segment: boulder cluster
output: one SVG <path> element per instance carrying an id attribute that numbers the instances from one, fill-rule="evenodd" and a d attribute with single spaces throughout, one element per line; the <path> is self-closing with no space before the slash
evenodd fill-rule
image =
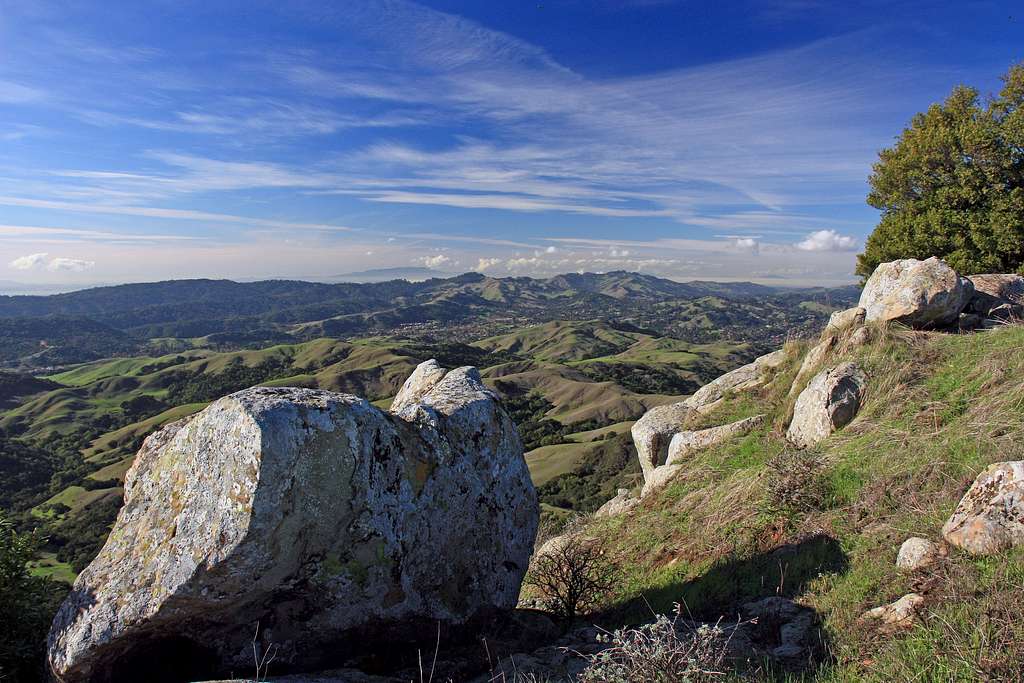
<path id="1" fill-rule="evenodd" d="M 472 367 L 446 371 L 431 360 L 417 368 L 386 413 L 356 396 L 307 389 L 253 388 L 222 398 L 191 418 L 169 425 L 147 438 L 125 480 L 125 503 L 100 554 L 79 577 L 55 619 L 49 639 L 49 665 L 61 682 L 119 680 L 139 672 L 130 662 L 181 667 L 199 661 L 197 674 L 252 670 L 255 651 L 273 653 L 276 670 L 318 668 L 344 655 L 345 644 L 365 652 L 363 637 L 397 638 L 412 625 L 462 624 L 492 612 L 514 608 L 534 545 L 539 509 L 515 425 Z"/>
<path id="2" fill-rule="evenodd" d="M 934 257 L 924 260 L 908 259 L 881 264 L 866 282 L 857 307 L 833 313 L 821 336 L 805 355 L 788 392 L 795 399 L 785 434 L 794 448 L 811 448 L 853 421 L 868 396 L 868 376 L 855 362 L 826 363 L 829 358 L 840 358 L 871 341 L 873 325 L 895 323 L 915 329 L 963 331 L 982 329 L 1024 317 L 1024 277 L 1012 274 L 986 274 L 963 277 L 943 261 Z M 648 494 L 665 486 L 683 469 L 682 462 L 700 450 L 750 432 L 764 422 L 765 414 L 693 432 L 686 427 L 699 416 L 710 412 L 729 394 L 761 388 L 775 381 L 774 372 L 786 359 L 785 350 L 778 350 L 714 380 L 685 401 L 652 409 L 633 426 L 632 433 L 645 481 L 638 498 L 624 488 L 596 513 L 600 516 L 628 513 Z M 899 550 L 896 566 L 913 573 L 941 561 L 953 546 L 976 555 L 991 555 L 1024 543 L 1024 461 L 995 463 L 979 474 L 942 529 L 943 543 L 917 537 L 908 538 Z M 867 611 L 862 617 L 863 622 L 876 624 L 884 632 L 911 627 L 926 598 L 913 592 L 892 603 Z"/>

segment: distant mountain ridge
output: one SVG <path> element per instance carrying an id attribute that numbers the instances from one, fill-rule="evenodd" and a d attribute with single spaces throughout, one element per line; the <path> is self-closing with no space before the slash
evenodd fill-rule
<path id="1" fill-rule="evenodd" d="M 91 360 L 113 354 L 144 352 L 146 340 L 189 340 L 208 337 L 203 343 L 228 348 L 324 337 L 348 337 L 372 334 L 399 334 L 415 337 L 444 337 L 463 340 L 478 339 L 542 321 L 597 319 L 634 326 L 699 342 L 722 338 L 745 339 L 744 333 L 770 326 L 769 337 L 821 317 L 822 311 L 799 308 L 809 299 L 821 308 L 834 299 L 844 302 L 855 297 L 843 290 L 789 290 L 748 283 L 679 282 L 637 273 L 618 271 L 606 273 L 565 274 L 543 279 L 524 277 L 495 278 L 475 273 L 415 282 L 399 279 L 370 283 L 329 283 L 288 280 L 245 282 L 204 279 L 176 280 L 101 287 L 54 295 L 0 296 L 0 362 L 8 364 L 29 354 L 32 349 L 47 349 L 29 365 L 48 367 Z M 111 340 L 123 333 L 106 355 L 87 339 L 99 326 L 106 328 L 102 336 Z M 31 320 L 66 318 L 66 322 L 44 335 Z"/>

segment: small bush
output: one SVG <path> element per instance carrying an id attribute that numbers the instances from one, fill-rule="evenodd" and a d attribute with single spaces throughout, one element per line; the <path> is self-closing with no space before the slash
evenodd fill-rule
<path id="1" fill-rule="evenodd" d="M 731 634 L 719 625 L 702 625 L 694 629 L 679 628 L 678 617 L 672 619 L 660 614 L 655 621 L 633 629 L 619 630 L 604 637 L 611 647 L 588 657 L 589 663 L 579 678 L 579 683 L 701 683 L 705 681 L 720 681 L 726 674 L 724 665 L 728 652 Z"/>
<path id="2" fill-rule="evenodd" d="M 597 541 L 577 535 L 569 535 L 562 539 L 555 540 L 552 547 L 545 550 L 535 557 L 526 578 L 526 583 L 538 591 L 550 610 L 563 619 L 569 625 L 579 614 L 588 612 L 598 607 L 608 598 L 614 587 L 615 568 L 610 562 L 602 544 Z"/>

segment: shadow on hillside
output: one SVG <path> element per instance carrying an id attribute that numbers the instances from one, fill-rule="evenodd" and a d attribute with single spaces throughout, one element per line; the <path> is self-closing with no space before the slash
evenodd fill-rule
<path id="1" fill-rule="evenodd" d="M 685 618 L 707 622 L 734 622 L 748 618 L 743 605 L 768 597 L 796 598 L 806 591 L 811 581 L 824 574 L 844 574 L 850 564 L 837 539 L 825 534 L 817 534 L 797 542 L 780 546 L 769 551 L 746 557 L 725 557 L 700 576 L 671 583 L 645 593 L 641 597 L 614 605 L 591 619 L 610 629 L 651 620 L 652 613 L 672 613 L 676 604 L 681 606 L 681 615 Z M 830 650 L 819 628 L 820 644 L 815 648 L 819 665 L 822 655 Z"/>

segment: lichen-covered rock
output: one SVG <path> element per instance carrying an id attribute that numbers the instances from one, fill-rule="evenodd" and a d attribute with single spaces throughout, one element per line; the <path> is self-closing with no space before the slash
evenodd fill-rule
<path id="1" fill-rule="evenodd" d="M 972 282 L 974 291 L 967 307 L 968 311 L 983 316 L 1008 317 L 1012 315 L 1020 315 L 1024 310 L 1024 276 L 1013 274 L 978 274 L 967 278 Z"/>
<path id="2" fill-rule="evenodd" d="M 629 489 L 619 488 L 616 496 L 605 503 L 594 513 L 594 517 L 608 517 L 626 513 L 634 507 L 640 500 L 633 496 Z"/>
<path id="3" fill-rule="evenodd" d="M 918 537 L 910 537 L 902 544 L 899 550 L 896 562 L 896 567 L 909 571 L 914 571 L 933 564 L 939 556 L 940 552 L 938 545 L 930 540 Z"/>
<path id="4" fill-rule="evenodd" d="M 787 438 L 794 444 L 802 448 L 815 445 L 850 422 L 859 410 L 865 391 L 866 379 L 863 373 L 855 363 L 847 362 L 821 372 L 812 379 L 798 397 L 794 409 L 794 414 L 787 433 Z"/>
<path id="5" fill-rule="evenodd" d="M 866 309 L 866 321 L 896 321 L 915 328 L 932 328 L 955 324 L 973 294 L 973 286 L 970 280 L 959 275 L 943 261 L 933 256 L 926 260 L 906 259 L 880 264 L 868 280 L 861 294 L 859 306 Z"/>
<path id="6" fill-rule="evenodd" d="M 189 420 L 169 426 L 146 440 L 126 478 L 124 506 L 102 551 L 82 573 L 56 616 L 49 639 L 49 663 L 54 674 L 64 682 L 115 680 L 127 661 L 158 663 L 159 657 L 206 660 L 211 674 L 251 668 L 253 632 L 258 625 L 262 647 L 276 647 L 275 668 L 311 667 L 347 648 L 362 648 L 359 633 L 379 633 L 421 620 L 459 623 L 497 609 L 514 607 L 533 547 L 539 509 L 514 424 L 471 367 L 447 372 L 417 403 L 406 403 L 396 415 L 384 413 L 359 397 L 308 389 L 254 388 L 220 399 Z"/>
<path id="7" fill-rule="evenodd" d="M 941 531 L 949 543 L 976 555 L 991 555 L 1024 543 L 1024 460 L 992 464 L 979 475 L 963 497 Z"/>
<path id="8" fill-rule="evenodd" d="M 684 401 L 684 405 L 700 412 L 706 412 L 715 406 L 727 393 L 742 391 L 763 385 L 766 372 L 782 364 L 785 360 L 787 353 L 783 350 L 779 350 L 762 356 L 748 364 L 724 374 L 701 388 L 690 397 Z"/>
<path id="9" fill-rule="evenodd" d="M 647 480 L 654 469 L 667 461 L 669 445 L 673 436 L 682 429 L 686 419 L 695 412 L 683 402 L 655 407 L 645 413 L 631 428 L 631 434 L 636 448 L 644 479 Z"/>
<path id="10" fill-rule="evenodd" d="M 739 420 L 725 425 L 694 431 L 680 431 L 673 436 L 669 445 L 666 464 L 673 465 L 682 463 L 691 453 L 708 448 L 722 442 L 748 433 L 762 424 L 767 416 L 757 415 L 752 417 Z"/>

